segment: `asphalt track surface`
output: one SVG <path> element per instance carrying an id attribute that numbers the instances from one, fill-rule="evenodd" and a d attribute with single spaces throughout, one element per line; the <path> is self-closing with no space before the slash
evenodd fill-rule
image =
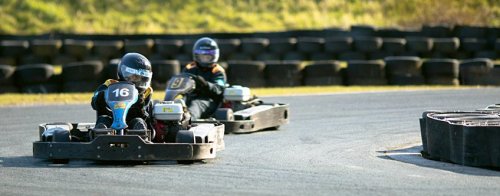
<path id="1" fill-rule="evenodd" d="M 500 191 L 500 171 L 468 167 L 423 159 L 418 153 L 421 149 L 421 143 L 418 119 L 424 111 L 432 109 L 449 110 L 472 110 L 499 102 L 500 88 L 483 88 L 462 90 L 383 92 L 284 97 L 266 97 L 267 102 L 285 102 L 290 104 L 291 123 L 278 130 L 238 135 L 225 135 L 226 150 L 218 153 L 218 158 L 212 161 L 190 165 L 179 165 L 172 161 L 153 162 L 147 165 L 136 165 L 115 163 L 110 164 L 81 160 L 72 161 L 67 165 L 59 165 L 32 157 L 32 142 L 38 139 L 36 126 L 40 123 L 61 121 L 76 122 L 93 122 L 95 115 L 88 105 L 76 105 L 15 107 L 0 107 L 0 195 L 160 195 L 361 195 L 498 195 Z"/>

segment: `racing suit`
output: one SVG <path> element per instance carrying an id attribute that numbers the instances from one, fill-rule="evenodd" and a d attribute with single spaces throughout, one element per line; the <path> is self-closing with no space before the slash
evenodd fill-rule
<path id="1" fill-rule="evenodd" d="M 186 104 L 191 115 L 191 119 L 193 120 L 210 117 L 211 114 L 215 112 L 215 111 L 221 103 L 223 99 L 223 94 L 227 79 L 226 74 L 224 68 L 217 64 L 209 68 L 197 66 L 196 62 L 193 62 L 186 65 L 182 72 L 191 74 L 196 76 L 199 78 L 194 78 L 196 82 L 196 87 L 195 91 L 191 93 L 186 96 Z M 198 81 L 202 79 L 202 82 Z"/>
<path id="2" fill-rule="evenodd" d="M 137 102 L 132 105 L 128 112 L 126 119 L 127 124 L 134 129 L 142 128 L 143 125 L 146 125 L 148 129 L 152 130 L 152 103 L 151 99 L 153 91 L 152 87 L 148 87 L 143 93 L 140 93 Z M 104 93 L 105 95 L 106 90 L 110 84 L 118 82 L 117 80 L 112 79 L 108 79 L 96 89 L 92 98 L 91 103 L 92 108 L 97 111 L 97 117 L 96 126 L 102 123 L 104 125 L 108 128 L 112 125 L 112 118 L 113 115 L 111 110 L 106 103 Z M 96 127 L 99 128 L 104 128 L 102 127 Z"/>

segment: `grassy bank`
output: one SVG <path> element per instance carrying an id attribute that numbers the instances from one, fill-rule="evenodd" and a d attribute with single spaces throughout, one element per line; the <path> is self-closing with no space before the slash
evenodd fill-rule
<path id="1" fill-rule="evenodd" d="M 484 26 L 500 26 L 500 3 L 496 0 L 365 0 L 214 0 L 210 1 L 188 0 L 124 0 L 120 1 L 92 0 L 73 1 L 67 0 L 1 0 L 0 5 L 0 17 L 2 21 L 0 28 L 0 34 L 35 34 L 51 32 L 84 33 L 124 34 L 143 33 L 149 34 L 158 33 L 181 33 L 279 31 L 294 29 L 317 29 L 331 27 L 348 27 L 354 24 L 368 24 L 381 27 L 389 26 L 417 28 L 424 24 L 460 24 Z"/>
<path id="2" fill-rule="evenodd" d="M 350 87 L 342 86 L 328 86 L 324 87 L 303 87 L 281 88 L 258 88 L 252 89 L 252 93 L 259 96 L 285 96 L 308 95 L 321 94 L 344 93 L 367 92 L 395 91 L 408 90 L 432 90 L 455 89 L 474 88 L 476 87 L 440 86 L 348 86 Z M 60 94 L 0 94 L 0 106 L 10 106 L 33 105 L 62 104 L 89 104 L 93 93 L 62 93 Z M 153 99 L 162 100 L 164 97 L 164 91 L 155 91 L 153 95 Z M 287 101 L 285 97 L 283 101 Z"/>

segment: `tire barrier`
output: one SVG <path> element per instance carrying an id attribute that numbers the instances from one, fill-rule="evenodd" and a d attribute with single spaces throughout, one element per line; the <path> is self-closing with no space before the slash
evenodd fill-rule
<path id="1" fill-rule="evenodd" d="M 227 56 L 231 56 L 233 54 L 237 54 L 236 51 L 238 51 L 241 43 L 240 39 L 218 39 L 220 40 L 216 40 L 220 50 L 220 54 L 224 54 L 225 55 L 221 55 L 221 59 L 219 60 L 225 60 L 227 59 L 223 59 Z M 193 51 L 189 52 L 192 53 L 192 52 Z M 249 55 L 250 57 L 252 56 L 250 55 Z"/>
<path id="2" fill-rule="evenodd" d="M 382 49 L 384 51 L 385 51 L 393 53 L 400 53 L 405 51 L 406 49 L 406 40 L 401 38 L 383 38 Z"/>
<path id="3" fill-rule="evenodd" d="M 376 52 L 371 52 L 367 54 L 367 59 L 372 60 L 382 60 L 386 58 L 387 57 L 396 55 L 394 54 L 396 53 L 385 51 L 374 51 Z"/>
<path id="4" fill-rule="evenodd" d="M 305 67 L 303 73 L 304 81 L 304 85 L 308 86 L 331 85 L 343 85 L 342 68 L 338 61 L 315 61 Z"/>
<path id="5" fill-rule="evenodd" d="M 266 51 L 267 48 L 269 44 L 269 40 L 265 38 L 245 38 L 241 40 L 241 51 L 246 54 L 253 56 L 256 56 L 265 51 Z"/>
<path id="6" fill-rule="evenodd" d="M 408 37 L 410 38 L 406 38 L 406 42 L 407 50 L 416 52 L 421 53 L 426 53 L 431 51 L 433 47 L 433 39 L 422 37 Z"/>
<path id="7" fill-rule="evenodd" d="M 153 72 L 152 85 L 153 89 L 164 89 L 166 88 L 166 84 L 167 82 L 170 78 L 171 77 L 180 73 L 181 66 L 178 60 L 156 60 L 151 62 Z"/>
<path id="8" fill-rule="evenodd" d="M 308 57 L 304 54 L 300 52 L 294 51 L 292 51 L 287 53 L 283 56 L 283 60 L 290 61 L 300 61 L 306 59 L 308 59 Z"/>
<path id="9" fill-rule="evenodd" d="M 273 53 L 269 52 L 265 52 L 260 54 L 255 57 L 255 60 L 260 61 L 275 61 L 280 60 L 282 59 L 280 55 L 278 54 Z"/>
<path id="10" fill-rule="evenodd" d="M 91 52 L 94 43 L 90 40 L 80 40 L 66 39 L 63 46 L 64 50 L 65 53 L 73 57 L 78 59 L 82 59 L 89 55 Z"/>
<path id="11" fill-rule="evenodd" d="M 388 79 L 388 84 L 399 85 L 420 85 L 425 83 L 424 77 L 422 75 L 421 68 L 422 62 L 420 58 L 418 57 L 393 56 L 385 58 L 385 65 L 386 75 Z"/>
<path id="12" fill-rule="evenodd" d="M 269 44 L 268 47 L 269 51 L 275 54 L 283 55 L 288 52 L 293 50 L 294 52 L 297 41 L 295 38 L 273 38 L 269 40 Z"/>
<path id="13" fill-rule="evenodd" d="M 114 58 L 120 58 L 123 54 L 122 50 L 124 45 L 123 41 L 119 40 L 114 41 L 110 40 L 108 41 L 94 41 L 93 54 L 100 57 L 109 59 Z"/>
<path id="14" fill-rule="evenodd" d="M 434 38 L 433 41 L 433 45 L 434 51 L 444 53 L 452 53 L 457 51 L 460 45 L 460 41 L 458 38 L 454 37 L 455 38 Z"/>
<path id="15" fill-rule="evenodd" d="M 32 40 L 30 44 L 30 47 L 34 55 L 37 56 L 44 57 L 53 58 L 58 55 L 60 50 L 62 46 L 62 41 L 60 40 L 49 40 L 51 39 L 46 40 L 40 39 L 35 39 L 37 40 Z"/>
<path id="16" fill-rule="evenodd" d="M 329 38 L 325 40 L 324 46 L 324 50 L 327 52 L 334 53 L 339 53 L 351 51 L 352 47 L 352 38 L 348 37 L 332 37 L 334 38 Z"/>
<path id="17" fill-rule="evenodd" d="M 367 25 L 352 25 L 350 29 L 350 33 L 352 37 L 364 37 L 375 36 L 376 29 L 375 28 L 375 27 Z"/>
<path id="18" fill-rule="evenodd" d="M 59 88 L 60 89 L 57 77 L 53 77 L 54 71 L 53 67 L 48 64 L 32 64 L 28 65 L 24 65 L 17 67 L 14 74 L 16 83 L 20 88 L 21 92 L 26 93 L 46 93 L 59 92 Z"/>
<path id="19" fill-rule="evenodd" d="M 462 165 L 478 167 L 497 168 L 500 166 L 500 161 L 498 149 L 500 149 L 500 145 L 498 142 L 500 139 L 500 126 L 499 107 L 494 105 L 482 110 L 467 112 L 462 112 L 430 111 L 424 112 L 420 121 L 422 143 L 423 145 L 422 156 L 429 159 L 454 163 Z"/>
<path id="20" fill-rule="evenodd" d="M 0 57 L 0 65 L 10 65 L 14 66 L 17 65 L 16 58 L 10 57 Z"/>
<path id="21" fill-rule="evenodd" d="M 179 52 L 180 54 L 183 45 L 183 41 L 174 39 L 175 40 L 161 39 L 156 39 L 155 41 L 155 45 L 157 53 L 163 57 L 167 59 L 173 59 Z"/>
<path id="22" fill-rule="evenodd" d="M 325 52 L 321 52 L 323 53 L 315 53 L 310 55 L 310 60 L 313 61 L 323 61 L 335 59 L 335 56 L 333 54 Z"/>
<path id="23" fill-rule="evenodd" d="M 50 62 L 51 62 L 49 57 L 45 57 L 32 55 L 24 55 L 26 56 L 22 56 L 19 60 L 19 65 L 34 64 L 50 64 Z"/>
<path id="24" fill-rule="evenodd" d="M 21 56 L 21 55 L 25 55 L 29 47 L 29 42 L 25 40 L 4 40 L 0 41 L 0 47 L 1 55 L 7 57 L 17 58 Z"/>
<path id="25" fill-rule="evenodd" d="M 229 84 L 234 84 L 251 87 L 262 87 L 266 86 L 266 82 L 264 72 L 266 66 L 263 62 L 257 61 L 228 61 L 227 75 Z"/>
<path id="26" fill-rule="evenodd" d="M 324 40 L 323 38 L 313 37 L 299 37 L 297 40 L 297 51 L 306 54 L 310 55 L 308 54 L 318 53 L 323 51 Z M 299 60 L 303 60 L 301 59 L 296 59 Z"/>
<path id="27" fill-rule="evenodd" d="M 13 76 L 15 71 L 15 67 L 10 65 L 0 65 L 0 84 L 1 88 L 0 89 L 0 93 L 18 92 L 16 91 L 18 91 L 17 87 L 15 85 Z"/>
<path id="28" fill-rule="evenodd" d="M 79 62 L 79 60 L 75 57 L 67 55 L 57 55 L 51 62 L 51 64 L 56 65 L 62 65 L 75 62 Z"/>
<path id="29" fill-rule="evenodd" d="M 125 53 L 134 52 L 139 53 L 147 57 L 149 57 L 153 54 L 154 40 L 152 39 L 146 39 L 142 40 L 125 40 L 124 45 L 124 51 Z"/>
<path id="30" fill-rule="evenodd" d="M 462 61 L 459 66 L 460 68 L 460 80 L 462 84 L 469 85 L 488 85 L 489 83 L 489 78 L 491 69 L 493 69 L 493 63 L 491 60 L 487 59 L 472 59 L 470 60 Z"/>
<path id="31" fill-rule="evenodd" d="M 301 85 L 303 65 L 300 61 L 270 61 L 266 63 L 264 71 L 266 82 L 266 86 L 273 87 L 298 86 Z"/>
<path id="32" fill-rule="evenodd" d="M 366 60 L 368 59 L 366 54 L 361 52 L 349 51 L 350 52 L 346 52 L 340 53 L 338 59 L 341 60 L 345 61 L 358 60 Z"/>
<path id="33" fill-rule="evenodd" d="M 226 59 L 228 60 L 233 61 L 249 61 L 253 60 L 251 56 L 249 54 L 241 53 L 235 53 L 231 55 L 230 56 L 230 57 Z"/>
<path id="34" fill-rule="evenodd" d="M 431 59 L 425 60 L 422 64 L 422 72 L 426 79 L 426 84 L 441 85 L 458 85 L 459 83 L 458 79 L 459 73 L 459 61 L 452 59 Z"/>
<path id="35" fill-rule="evenodd" d="M 381 47 L 383 42 L 381 38 L 377 37 L 358 37 L 353 39 L 354 49 L 360 52 L 371 52 L 378 51 Z"/>
<path id="36" fill-rule="evenodd" d="M 465 38 L 465 39 L 460 40 L 461 50 L 468 52 L 477 52 L 486 49 L 487 45 L 487 44 L 486 40 L 482 39 L 474 38 Z"/>
<path id="37" fill-rule="evenodd" d="M 346 71 L 346 81 L 347 85 L 386 85 L 387 81 L 385 75 L 385 65 L 383 61 L 377 60 L 369 60 L 371 61 L 363 60 L 356 60 L 352 61 L 349 61 Z"/>
<path id="38" fill-rule="evenodd" d="M 474 53 L 474 58 L 483 58 L 494 59 L 498 59 L 500 57 L 500 53 L 499 55 L 496 51 L 490 50 L 487 50 L 483 51 L 478 51 Z"/>
<path id="39" fill-rule="evenodd" d="M 426 36 L 426 37 L 441 38 L 450 37 L 452 34 L 452 28 L 448 26 L 432 26 L 424 25 L 421 30 L 422 34 Z"/>
<path id="40" fill-rule="evenodd" d="M 86 61 L 82 62 L 77 62 L 63 65 L 61 75 L 63 83 L 63 92 L 90 92 L 94 91 L 100 81 L 101 77 L 101 73 L 103 69 L 103 64 L 99 61 Z"/>
<path id="41" fill-rule="evenodd" d="M 454 27 L 455 33 L 456 36 L 462 38 L 481 38 L 486 37 L 487 33 L 486 28 L 482 27 L 464 26 L 459 25 Z"/>

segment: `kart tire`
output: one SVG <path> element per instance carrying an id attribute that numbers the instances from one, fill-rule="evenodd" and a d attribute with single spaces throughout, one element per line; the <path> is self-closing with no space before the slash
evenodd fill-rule
<path id="1" fill-rule="evenodd" d="M 179 164 L 186 165 L 194 164 L 194 160 L 177 160 L 178 165 Z"/>
<path id="2" fill-rule="evenodd" d="M 273 53 L 282 55 L 290 51 L 294 51 L 297 41 L 295 38 L 273 38 L 269 40 L 269 42 L 268 49 Z"/>
<path id="3" fill-rule="evenodd" d="M 297 86 L 301 85 L 302 81 L 302 74 L 303 66 L 300 61 L 281 61 L 277 62 L 273 61 L 274 62 L 266 62 L 266 66 L 264 70 L 264 73 L 266 81 L 266 86 L 270 87 L 283 86 Z"/>
<path id="4" fill-rule="evenodd" d="M 326 39 L 324 45 L 324 50 L 327 52 L 334 53 L 338 53 L 347 52 L 351 50 L 352 46 L 352 38 L 348 37 L 333 37 L 335 38 Z"/>
<path id="5" fill-rule="evenodd" d="M 259 54 L 264 52 L 269 44 L 269 40 L 265 38 L 245 38 L 241 40 L 241 51 L 252 56 L 255 56 Z"/>
<path id="6" fill-rule="evenodd" d="M 227 72 L 228 82 L 234 84 L 251 87 L 260 87 L 265 86 L 264 72 L 265 66 L 264 62 L 256 61 L 228 61 L 228 67 Z"/>
<path id="7" fill-rule="evenodd" d="M 51 160 L 53 164 L 68 164 L 69 163 L 69 159 L 53 159 Z"/>
<path id="8" fill-rule="evenodd" d="M 63 46 L 65 53 L 72 56 L 73 57 L 81 59 L 89 55 L 93 46 L 93 41 L 91 40 L 79 40 L 67 39 L 65 40 L 64 41 L 64 46 Z"/>
<path id="9" fill-rule="evenodd" d="M 123 41 L 119 40 L 117 40 L 113 41 L 113 40 L 104 41 L 98 40 L 100 41 L 94 41 L 94 45 L 93 50 L 94 54 L 100 57 L 107 58 L 120 58 L 122 53 L 122 50 L 124 45 Z"/>
<path id="10" fill-rule="evenodd" d="M 297 51 L 298 51 L 305 54 L 309 54 L 321 52 L 323 51 L 324 40 L 323 38 L 315 37 L 299 37 L 297 40 Z"/>
<path id="11" fill-rule="evenodd" d="M 389 52 L 401 52 L 405 51 L 406 41 L 405 39 L 397 38 L 383 38 L 383 42 L 382 47 L 383 50 Z"/>
<path id="12" fill-rule="evenodd" d="M 4 41 L 0 41 L 0 50 L 4 56 L 13 57 L 19 57 L 23 55 L 25 55 L 26 51 L 29 47 L 29 42 L 25 40 L 2 40 Z"/>
<path id="13" fill-rule="evenodd" d="M 195 137 L 193 132 L 188 130 L 179 130 L 176 135 L 176 139 L 175 142 L 178 143 L 195 143 Z"/>
<path id="14" fill-rule="evenodd" d="M 216 39 L 219 48 L 220 50 L 220 54 L 223 54 L 229 56 L 234 53 L 236 50 L 237 52 L 241 43 L 240 39 L 218 39 L 217 41 Z M 188 53 L 191 54 L 192 52 Z"/>
<path id="15" fill-rule="evenodd" d="M 233 111 L 231 108 L 219 108 L 215 111 L 214 116 L 216 120 L 232 121 L 234 120 L 234 116 Z"/>
<path id="16" fill-rule="evenodd" d="M 17 67 L 14 76 L 15 79 L 17 84 L 21 86 L 40 84 L 47 82 L 52 76 L 54 74 L 54 70 L 52 66 L 48 64 L 27 64 L 29 65 L 24 65 Z"/>
<path id="17" fill-rule="evenodd" d="M 159 54 L 165 57 L 173 57 L 179 53 L 180 52 L 183 45 L 183 41 L 182 40 L 178 40 L 160 39 L 156 39 L 155 42 L 155 47 L 158 53 Z"/>
<path id="18" fill-rule="evenodd" d="M 165 139 L 164 137 L 166 143 L 175 143 L 176 141 L 177 134 L 182 127 L 178 125 L 170 125 L 167 127 L 167 131 L 165 137 Z"/>
<path id="19" fill-rule="evenodd" d="M 15 72 L 15 68 L 14 66 L 6 65 L 0 65 L 0 84 L 2 87 L 8 85 L 13 85 L 14 83 L 13 77 Z"/>
<path id="20" fill-rule="evenodd" d="M 45 57 L 49 57 L 52 58 L 58 55 L 60 50 L 62 46 L 62 41 L 60 40 L 48 40 L 50 39 L 44 40 L 40 39 L 36 39 L 31 41 L 30 47 L 32 51 L 35 56 Z"/>
<path id="21" fill-rule="evenodd" d="M 445 53 L 449 53 L 456 52 L 458 49 L 460 45 L 460 41 L 458 38 L 454 37 L 450 38 L 434 38 L 433 41 L 433 45 L 434 51 L 439 52 Z"/>
<path id="22" fill-rule="evenodd" d="M 385 67 L 386 73 L 389 77 L 393 75 L 421 75 L 421 68 L 422 62 L 420 58 L 419 57 L 399 56 L 392 56 L 384 59 L 385 63 Z"/>
<path id="23" fill-rule="evenodd" d="M 432 50 L 433 46 L 433 40 L 429 38 L 421 37 L 408 37 L 410 38 L 406 38 L 406 47 L 408 51 L 421 52 L 426 53 L 424 52 L 429 52 Z"/>
<path id="24" fill-rule="evenodd" d="M 125 40 L 124 45 L 124 49 L 125 53 L 127 53 L 134 52 L 139 53 L 147 57 L 149 57 L 153 52 L 154 40 L 150 39 L 144 39 L 142 40 Z"/>
<path id="25" fill-rule="evenodd" d="M 487 41 L 484 39 L 470 38 L 466 38 L 462 40 L 461 39 L 460 45 L 462 46 L 460 46 L 463 51 L 472 52 L 476 52 L 484 50 L 487 46 Z"/>
<path id="26" fill-rule="evenodd" d="M 156 60 L 155 61 L 151 61 L 152 69 L 154 74 L 153 75 L 153 80 L 162 83 L 166 83 L 171 77 L 180 73 L 181 66 L 178 60 Z"/>
<path id="27" fill-rule="evenodd" d="M 82 62 L 76 62 L 67 64 L 62 67 L 62 73 L 61 73 L 64 82 L 87 81 L 97 81 L 99 78 L 103 69 L 103 63 L 99 61 L 84 61 Z"/>
<path id="28" fill-rule="evenodd" d="M 428 78 L 441 77 L 458 78 L 459 74 L 459 61 L 458 61 L 454 59 L 428 59 L 430 60 L 425 60 L 422 64 L 422 72 L 424 76 Z"/>
<path id="29" fill-rule="evenodd" d="M 371 52 L 378 51 L 381 47 L 383 42 L 381 38 L 377 37 L 358 37 L 353 40 L 354 49 L 359 52 Z"/>

